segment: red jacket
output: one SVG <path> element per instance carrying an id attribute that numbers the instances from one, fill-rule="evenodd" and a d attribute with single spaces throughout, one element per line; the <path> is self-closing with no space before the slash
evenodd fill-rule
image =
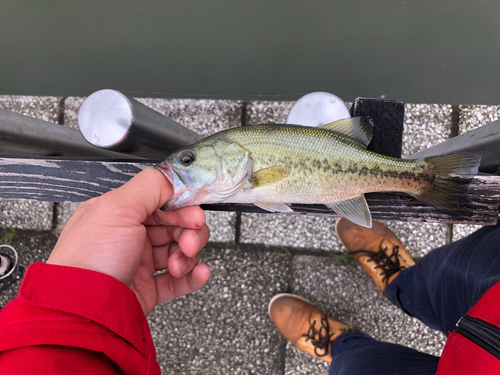
<path id="1" fill-rule="evenodd" d="M 112 277 L 92 271 L 75 268 L 36 263 L 29 267 L 22 284 L 18 296 L 0 311 L 0 370 L 1 375 L 38 373 L 49 374 L 161 374 L 156 358 L 154 346 L 147 321 L 134 293 L 122 283 Z M 437 375 L 500 374 L 500 281 L 484 295 L 460 322 L 456 332 L 450 333 L 439 363 Z"/>
<path id="2" fill-rule="evenodd" d="M 161 374 L 157 359 L 147 320 L 135 295 L 125 284 L 109 276 L 97 272 L 76 268 L 50 265 L 42 263 L 35 263 L 28 268 L 17 297 L 0 311 L 0 371 L 1 375 L 21 374 Z"/>
<path id="3" fill-rule="evenodd" d="M 485 374 L 489 375 L 500 374 L 500 282 L 497 282 L 494 286 L 490 288 L 476 304 L 468 311 L 467 315 L 458 322 L 456 331 L 450 333 L 441 357 L 438 368 L 437 375 L 446 375 L 450 374 L 457 375 Z"/>

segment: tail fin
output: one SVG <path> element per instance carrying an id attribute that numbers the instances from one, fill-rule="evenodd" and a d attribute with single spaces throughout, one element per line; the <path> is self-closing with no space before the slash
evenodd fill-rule
<path id="1" fill-rule="evenodd" d="M 418 198 L 431 205 L 450 214 L 470 212 L 471 208 L 469 196 L 469 184 L 471 179 L 477 174 L 481 158 L 479 155 L 471 153 L 455 153 L 439 156 L 429 157 L 422 159 L 428 166 L 430 172 L 433 176 L 433 181 L 429 188 L 419 195 Z"/>

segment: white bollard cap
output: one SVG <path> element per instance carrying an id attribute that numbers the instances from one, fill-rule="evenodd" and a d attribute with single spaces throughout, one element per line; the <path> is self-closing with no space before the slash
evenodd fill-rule
<path id="1" fill-rule="evenodd" d="M 327 92 L 314 92 L 305 95 L 298 99 L 290 110 L 287 117 L 286 123 L 291 124 L 318 127 L 341 119 L 350 118 L 350 113 L 348 108 L 344 101 L 335 95 Z"/>
<path id="2" fill-rule="evenodd" d="M 105 148 L 111 147 L 119 143 L 125 139 L 133 122 L 133 112 L 131 104 L 126 96 L 118 91 L 110 89 L 104 89 L 95 92 L 88 96 L 81 106 L 78 116 L 78 123 L 81 133 L 87 141 L 95 146 Z"/>

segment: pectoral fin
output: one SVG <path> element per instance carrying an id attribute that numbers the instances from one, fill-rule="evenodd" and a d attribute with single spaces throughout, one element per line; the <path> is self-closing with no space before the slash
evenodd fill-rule
<path id="1" fill-rule="evenodd" d="M 356 224 L 369 228 L 371 228 L 372 224 L 371 215 L 366 201 L 363 194 L 358 197 L 347 201 L 331 203 L 325 205 L 329 208 L 335 211 L 338 215 L 343 217 Z"/>
<path id="2" fill-rule="evenodd" d="M 275 183 L 287 177 L 291 173 L 291 168 L 287 166 L 274 166 L 259 170 L 255 172 L 251 175 L 251 179 L 253 184 L 253 187 L 257 187 L 262 186 L 268 184 Z"/>
<path id="3" fill-rule="evenodd" d="M 288 205 L 281 203 L 273 203 L 266 202 L 262 203 L 254 203 L 254 205 L 267 211 L 274 212 L 278 212 L 282 213 L 293 212 L 293 211 Z"/>

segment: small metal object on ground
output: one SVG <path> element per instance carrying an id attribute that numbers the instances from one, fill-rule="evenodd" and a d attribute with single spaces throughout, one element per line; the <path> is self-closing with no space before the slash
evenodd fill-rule
<path id="1" fill-rule="evenodd" d="M 17 278 L 19 271 L 19 263 L 18 254 L 12 246 L 8 245 L 0 245 L 0 293 L 17 280 Z"/>
<path id="2" fill-rule="evenodd" d="M 202 138 L 200 135 L 133 99 L 116 90 L 104 89 L 95 92 L 86 98 L 79 111 L 78 120 L 80 131 L 87 141 L 97 147 L 152 159 L 162 160 L 175 150 L 193 143 Z"/>

